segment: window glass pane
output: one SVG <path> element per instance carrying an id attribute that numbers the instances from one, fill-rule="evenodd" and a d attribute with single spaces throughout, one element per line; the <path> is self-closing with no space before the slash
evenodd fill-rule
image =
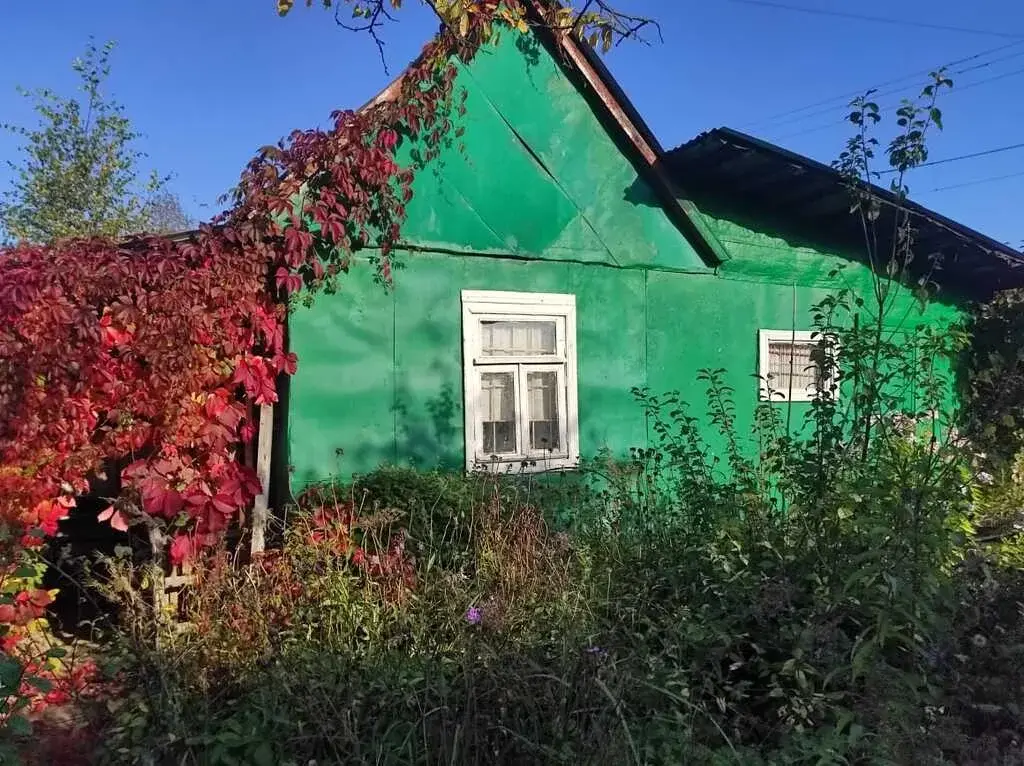
<path id="1" fill-rule="evenodd" d="M 820 366 L 815 362 L 814 354 L 817 344 L 813 342 L 778 342 L 774 341 L 769 343 L 769 373 L 768 386 L 772 391 L 788 396 L 790 391 L 802 393 L 817 390 L 820 384 Z"/>
<path id="2" fill-rule="evenodd" d="M 486 455 L 512 453 L 516 453 L 516 442 L 514 372 L 488 372 L 481 375 L 481 400 L 480 405 L 483 429 L 483 450 Z"/>
<path id="3" fill-rule="evenodd" d="M 481 322 L 482 334 L 482 352 L 484 356 L 522 356 L 551 355 L 556 353 L 556 323 L 552 321 L 485 321 Z"/>
<path id="4" fill-rule="evenodd" d="M 559 399 L 558 374 L 554 371 L 527 372 L 527 381 L 529 408 L 529 422 L 530 448 L 534 450 L 556 450 L 560 448 L 558 403 Z"/>

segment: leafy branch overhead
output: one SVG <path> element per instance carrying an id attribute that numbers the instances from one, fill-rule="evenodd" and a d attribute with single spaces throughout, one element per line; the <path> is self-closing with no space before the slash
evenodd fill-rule
<path id="1" fill-rule="evenodd" d="M 529 27 L 542 27 L 558 33 L 572 33 L 592 47 L 606 52 L 625 39 L 646 42 L 646 34 L 651 33 L 661 40 L 660 26 L 655 19 L 625 12 L 606 0 L 577 0 L 573 2 L 556 3 L 544 1 L 500 0 L 419 0 L 434 10 L 445 25 L 463 37 L 468 36 L 476 18 L 492 19 L 525 33 Z M 305 0 L 306 8 L 316 4 L 333 11 L 335 22 L 347 30 L 368 33 L 377 45 L 383 61 L 384 40 L 381 33 L 388 24 L 395 21 L 394 12 L 401 10 L 403 0 Z M 294 8 L 295 0 L 276 0 L 277 12 L 284 17 Z M 490 21 L 483 30 L 485 39 L 491 36 Z"/>

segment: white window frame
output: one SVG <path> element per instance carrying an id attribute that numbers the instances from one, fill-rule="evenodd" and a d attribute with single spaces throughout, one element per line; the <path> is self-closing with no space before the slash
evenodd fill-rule
<path id="1" fill-rule="evenodd" d="M 770 343 L 810 344 L 816 344 L 821 340 L 820 333 L 816 331 L 760 329 L 758 335 L 759 340 L 758 369 L 760 401 L 784 402 L 809 402 L 815 400 L 817 391 L 810 387 L 800 391 L 783 391 L 770 386 L 767 380 L 770 369 Z M 833 385 L 835 374 L 834 369 L 832 375 L 822 380 L 823 388 L 827 391 Z M 829 338 L 830 353 L 835 354 L 835 340 Z M 836 395 L 838 399 L 838 389 Z"/>
<path id="2" fill-rule="evenodd" d="M 576 302 L 573 294 L 470 290 L 462 290 L 461 294 L 462 312 L 466 470 L 471 471 L 483 468 L 495 471 L 536 472 L 577 467 L 579 454 L 576 336 Z M 483 454 L 483 431 L 479 408 L 481 392 L 480 374 L 490 368 L 507 372 L 510 366 L 516 369 L 517 453 L 499 457 Z M 483 356 L 481 322 L 487 321 L 552 319 L 556 324 L 556 353 L 536 356 Z M 531 371 L 541 372 L 554 371 L 559 374 L 559 450 L 529 450 L 529 433 L 527 375 Z"/>

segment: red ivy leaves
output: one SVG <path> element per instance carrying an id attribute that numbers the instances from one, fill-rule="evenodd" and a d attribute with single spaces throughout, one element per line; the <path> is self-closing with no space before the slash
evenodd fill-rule
<path id="1" fill-rule="evenodd" d="M 279 266 L 275 274 L 276 287 L 284 294 L 287 295 L 298 291 L 302 288 L 303 282 L 302 277 L 298 274 L 292 272 L 284 266 Z"/>
<path id="2" fill-rule="evenodd" d="M 191 536 L 180 534 L 172 540 L 169 550 L 169 557 L 172 564 L 178 565 L 192 558 L 194 551 L 194 546 Z"/>
<path id="3" fill-rule="evenodd" d="M 98 515 L 97 520 L 102 522 L 108 520 L 112 528 L 119 531 L 125 532 L 129 529 L 129 524 L 123 513 L 118 510 L 112 505 Z"/>
<path id="4" fill-rule="evenodd" d="M 66 514 L 74 496 L 87 490 L 89 477 L 106 466 L 136 457 L 122 473 L 122 491 L 138 497 L 139 512 L 171 520 L 184 510 L 182 493 L 198 485 L 201 476 L 215 483 L 214 496 L 230 498 L 232 514 L 242 510 L 260 489 L 245 481 L 241 493 L 225 465 L 236 463 L 248 401 L 275 401 L 274 376 L 295 366 L 284 347 L 284 310 L 265 289 L 269 264 L 253 260 L 243 239 L 222 231 L 208 230 L 185 244 L 154 238 L 121 245 L 100 240 L 70 241 L 47 247 L 24 245 L 0 251 L 0 410 L 17 415 L 0 420 L 0 522 L 30 545 L 55 532 L 57 520 Z M 124 513 L 112 510 L 101 519 L 121 529 L 129 523 Z M 226 491 L 215 484 L 221 478 L 230 484 Z M 12 553 L 0 550 L 0 564 Z"/>
<path id="5" fill-rule="evenodd" d="M 16 594 L 11 603 L 0 604 L 0 623 L 15 626 L 22 626 L 41 617 L 44 613 L 46 608 L 53 600 L 50 592 L 42 589 L 36 589 L 28 591 L 22 591 Z"/>
<path id="6" fill-rule="evenodd" d="M 263 358 L 255 356 L 242 358 L 237 364 L 232 382 L 242 385 L 247 395 L 258 404 L 269 404 L 277 401 L 275 386 L 270 367 Z"/>
<path id="7" fill-rule="evenodd" d="M 188 240 L 154 237 L 125 242 L 93 239 L 0 248 L 0 413 L 0 542 L 0 574 L 11 569 L 21 548 L 40 545 L 98 473 L 121 466 L 121 499 L 100 516 L 119 530 L 140 519 L 182 530 L 170 543 L 170 559 L 178 564 L 214 542 L 261 490 L 255 474 L 238 460 L 256 434 L 249 412 L 254 405 L 276 402 L 275 378 L 295 372 L 297 360 L 284 346 L 287 299 L 306 287 L 314 290 L 347 272 L 355 252 L 365 248 L 385 284 L 391 281 L 391 261 L 412 194 L 413 167 L 400 167 L 395 156 L 404 139 L 418 139 L 425 150 L 415 158 L 416 167 L 436 157 L 451 126 L 456 57 L 469 61 L 490 25 L 500 20 L 499 2 L 486 0 L 472 8 L 468 33 L 441 32 L 387 95 L 358 112 L 335 112 L 330 130 L 297 131 L 276 147 L 265 148 L 244 170 L 232 208 Z M 365 558 L 366 568 L 408 576 L 398 541 L 387 553 Z M 0 627 L 21 618 L 17 610 L 0 615 Z"/>

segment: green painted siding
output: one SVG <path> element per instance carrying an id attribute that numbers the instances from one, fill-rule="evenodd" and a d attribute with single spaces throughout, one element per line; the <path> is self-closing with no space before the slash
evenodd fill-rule
<path id="1" fill-rule="evenodd" d="M 301 309 L 292 317 L 292 344 L 301 361 L 291 389 L 290 456 L 296 485 L 333 476 L 367 471 L 385 461 L 457 469 L 464 464 L 460 290 L 481 289 L 570 293 L 576 295 L 580 442 L 584 455 L 593 456 L 603 446 L 622 456 L 633 446 L 646 446 L 646 425 L 629 389 L 647 384 L 655 393 L 678 388 L 697 414 L 704 413 L 705 387 L 695 377 L 701 367 L 727 368 L 726 380 L 736 391 L 739 432 L 749 433 L 757 397 L 757 331 L 762 328 L 785 329 L 792 327 L 795 302 L 796 329 L 809 329 L 808 308 L 830 292 L 825 287 L 759 282 L 723 274 L 685 274 L 653 270 L 641 271 L 543 261 L 526 261 L 420 253 L 410 258 L 391 296 L 370 284 L 367 267 L 353 271 L 351 292 L 321 299 L 312 309 Z M 902 299 L 907 326 L 942 321 L 953 315 L 942 305 L 932 305 L 923 317 L 912 297 Z M 793 403 L 793 424 L 799 424 L 807 404 Z"/>
<path id="2" fill-rule="evenodd" d="M 322 298 L 309 310 L 297 310 L 291 321 L 291 346 L 300 356 L 302 369 L 290 381 L 288 418 L 289 460 L 293 468 L 292 484 L 300 486 L 314 480 L 338 474 L 352 465 L 370 465 L 396 460 L 396 446 L 394 428 L 395 373 L 394 358 L 394 300 L 370 280 L 367 268 L 364 279 L 353 278 L 346 283 L 344 292 Z"/>
<path id="3" fill-rule="evenodd" d="M 462 150 L 456 145 L 417 177 L 403 237 L 418 246 L 478 254 L 491 254 L 636 267 L 705 270 L 699 255 L 667 218 L 648 185 L 639 178 L 635 167 L 624 157 L 587 103 L 544 50 L 516 44 L 517 35 L 506 33 L 499 44 L 485 47 L 457 82 L 467 92 L 466 115 L 455 120 L 465 128 Z"/>
<path id="4" fill-rule="evenodd" d="M 647 442 L 646 423 L 629 390 L 647 384 L 655 392 L 678 388 L 699 414 L 704 411 L 704 386 L 695 379 L 700 367 L 725 368 L 736 395 L 740 430 L 749 431 L 757 396 L 757 330 L 809 328 L 808 308 L 838 286 L 869 289 L 870 270 L 853 259 L 778 231 L 772 222 L 704 207 L 702 222 L 729 252 L 730 259 L 716 270 L 707 267 L 667 216 L 585 101 L 547 53 L 506 35 L 500 45 L 487 48 L 459 79 L 468 92 L 464 151 L 454 146 L 417 178 L 404 236 L 417 252 L 404 254 L 392 294 L 372 284 L 368 268 L 358 263 L 336 296 L 319 296 L 311 309 L 297 308 L 290 320 L 291 345 L 301 361 L 289 393 L 288 448 L 293 487 L 329 477 L 367 471 L 386 461 L 457 469 L 464 465 L 461 289 L 570 293 L 576 296 L 580 445 L 586 457 L 605 447 L 620 455 Z M 958 316 L 957 301 L 930 305 L 924 317 L 909 291 L 901 290 L 893 316 L 907 325 L 943 322 Z M 846 265 L 838 277 L 828 276 L 838 263 Z M 795 404 L 796 422 L 806 405 Z"/>
<path id="5" fill-rule="evenodd" d="M 646 377 L 645 272 L 573 264 L 417 253 L 398 277 L 393 295 L 387 296 L 377 286 L 348 296 L 349 310 L 326 311 L 326 304 L 346 303 L 344 294 L 320 299 L 311 309 L 298 309 L 291 319 L 292 347 L 302 361 L 291 388 L 289 439 L 295 486 L 334 475 L 366 471 L 385 461 L 454 468 L 464 465 L 461 289 L 481 289 L 569 293 L 577 295 L 577 346 L 581 443 L 626 448 L 645 443 L 645 425 L 630 395 L 631 387 L 644 384 Z M 334 341 L 327 343 L 332 325 L 337 331 Z M 352 283 L 368 272 L 356 269 Z"/>

